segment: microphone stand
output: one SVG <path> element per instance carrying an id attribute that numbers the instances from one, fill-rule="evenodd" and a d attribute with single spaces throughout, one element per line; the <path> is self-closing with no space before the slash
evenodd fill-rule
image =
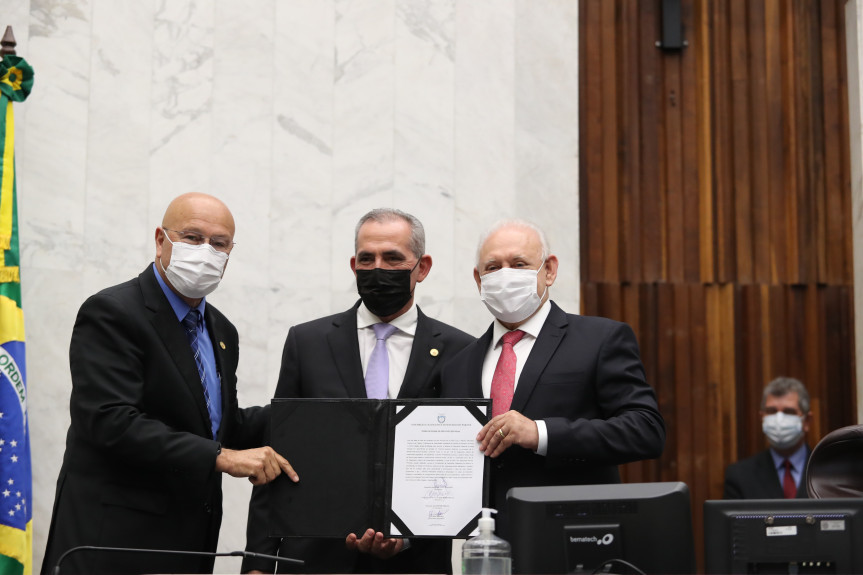
<path id="1" fill-rule="evenodd" d="M 278 561 L 298 565 L 304 565 L 304 561 L 290 558 L 244 551 L 216 552 L 207 552 L 197 551 L 130 548 L 91 546 L 78 546 L 69 549 L 60 556 L 55 565 L 53 571 L 53 575 L 60 575 L 60 568 L 63 561 L 69 556 L 80 551 L 119 552 L 169 554 L 188 556 L 221 557 L 231 557 L 258 558 Z"/>

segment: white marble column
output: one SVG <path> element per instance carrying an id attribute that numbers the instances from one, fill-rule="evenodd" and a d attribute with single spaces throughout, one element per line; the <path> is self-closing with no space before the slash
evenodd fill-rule
<path id="1" fill-rule="evenodd" d="M 857 397 L 857 423 L 863 422 L 863 357 L 863 113 L 863 89 L 861 89 L 861 63 L 863 63 L 863 0 L 847 0 L 845 7 L 846 23 L 846 48 L 847 54 L 850 150 L 851 162 L 853 250 L 854 290 L 854 312 Z"/>

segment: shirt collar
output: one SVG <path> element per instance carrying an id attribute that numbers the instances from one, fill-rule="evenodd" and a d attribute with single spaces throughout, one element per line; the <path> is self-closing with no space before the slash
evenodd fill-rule
<path id="1" fill-rule="evenodd" d="M 550 298 L 548 298 L 534 315 L 517 329 L 521 330 L 535 339 L 537 338 L 550 312 L 551 307 Z M 495 319 L 493 323 L 493 347 L 497 347 L 503 335 L 510 330 L 501 324 L 499 320 Z"/>
<path id="2" fill-rule="evenodd" d="M 153 266 L 153 270 L 157 280 L 163 292 L 166 296 L 171 306 L 179 321 L 182 321 L 192 308 L 178 295 L 169 287 L 160 274 L 154 261 Z M 205 297 L 201 301 L 197 307 L 203 318 L 206 305 Z"/>
<path id="3" fill-rule="evenodd" d="M 786 458 L 790 461 L 793 469 L 802 471 L 805 467 L 807 451 L 808 449 L 805 441 L 796 451 L 787 457 L 780 454 L 771 447 L 770 452 L 774 462 L 774 465 L 777 469 L 784 466 L 784 462 Z"/>
<path id="4" fill-rule="evenodd" d="M 416 304 L 412 303 L 410 308 L 406 312 L 389 322 L 391 325 L 395 326 L 398 330 L 411 336 L 415 335 L 418 317 L 418 313 Z M 357 328 L 361 329 L 370 327 L 375 324 L 383 322 L 380 318 L 374 314 L 361 302 L 357 310 Z"/>

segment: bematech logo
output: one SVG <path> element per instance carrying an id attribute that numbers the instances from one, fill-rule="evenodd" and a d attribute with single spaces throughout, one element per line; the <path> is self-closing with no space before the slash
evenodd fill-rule
<path id="1" fill-rule="evenodd" d="M 610 545 L 614 541 L 614 537 L 612 533 L 608 533 L 600 538 L 595 537 L 570 537 L 570 543 L 595 543 L 598 545 Z"/>

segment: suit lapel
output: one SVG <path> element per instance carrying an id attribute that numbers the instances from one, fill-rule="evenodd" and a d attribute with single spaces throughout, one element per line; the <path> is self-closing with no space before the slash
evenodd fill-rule
<path id="1" fill-rule="evenodd" d="M 516 387 L 511 406 L 513 410 L 523 412 L 526 404 L 536 385 L 540 376 L 560 344 L 565 334 L 568 323 L 566 315 L 557 305 L 552 302 L 552 308 L 536 340 L 523 368 Z"/>
<path id="2" fill-rule="evenodd" d="M 356 309 L 359 305 L 359 301 L 353 308 L 337 316 L 333 322 L 332 329 L 328 332 L 327 337 L 333 362 L 347 391 L 348 397 L 361 398 L 367 397 L 363 376 L 362 363 L 359 351 L 356 317 Z"/>
<path id="3" fill-rule="evenodd" d="M 417 326 L 405 375 L 398 394 L 398 398 L 415 398 L 424 396 L 423 390 L 432 374 L 436 363 L 442 355 L 444 350 L 444 343 L 441 337 L 441 332 L 433 328 L 424 313 L 417 306 Z"/>
<path id="4" fill-rule="evenodd" d="M 764 495 L 773 498 L 781 499 L 785 497 L 782 485 L 780 481 L 777 469 L 775 468 L 773 459 L 769 450 L 764 450 L 759 458 L 758 467 L 759 481 L 764 485 L 769 486 L 769 494 Z"/>
<path id="5" fill-rule="evenodd" d="M 151 313 L 150 321 L 162 341 L 175 364 L 183 381 L 188 388 L 199 412 L 202 429 L 206 431 L 208 437 L 211 433 L 209 429 L 209 417 L 198 370 L 186 335 L 175 314 L 156 279 L 152 267 L 148 267 L 139 277 L 139 281 L 144 299 L 144 304 Z"/>
<path id="6" fill-rule="evenodd" d="M 482 391 L 482 368 L 485 361 L 485 356 L 491 346 L 491 339 L 494 335 L 494 323 L 492 323 L 486 331 L 471 347 L 470 358 L 468 361 L 465 377 L 466 377 L 468 397 L 486 397 Z"/>

